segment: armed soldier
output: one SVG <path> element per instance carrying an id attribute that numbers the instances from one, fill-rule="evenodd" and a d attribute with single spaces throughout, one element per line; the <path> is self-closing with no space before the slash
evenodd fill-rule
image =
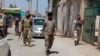
<path id="1" fill-rule="evenodd" d="M 43 33 L 45 37 L 45 41 L 46 51 L 46 55 L 49 55 L 50 54 L 50 50 L 53 44 L 54 39 L 54 35 L 56 35 L 55 32 L 56 34 L 56 29 L 55 20 L 51 17 L 53 16 L 51 12 L 50 11 L 47 15 L 48 19 L 45 21 L 43 29 Z"/>
<path id="2" fill-rule="evenodd" d="M 27 42 L 28 42 L 28 46 L 33 46 L 31 44 L 32 32 L 31 33 L 32 29 L 32 24 L 31 15 L 28 13 L 26 13 L 26 17 L 23 18 L 21 24 L 22 24 L 21 29 L 22 34 L 23 32 L 23 42 L 25 46 L 27 46 Z"/>
<path id="3" fill-rule="evenodd" d="M 81 18 L 79 14 L 77 17 L 77 18 L 75 27 L 77 32 L 77 39 L 75 41 L 75 46 L 78 45 L 81 37 L 82 30 L 82 26 L 84 22 Z"/>

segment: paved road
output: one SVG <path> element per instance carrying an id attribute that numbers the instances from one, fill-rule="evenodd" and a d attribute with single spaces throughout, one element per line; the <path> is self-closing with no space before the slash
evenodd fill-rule
<path id="1" fill-rule="evenodd" d="M 58 53 L 53 53 L 49 56 L 100 56 L 100 51 L 96 49 L 96 47 L 89 45 L 85 43 L 82 43 L 78 46 L 74 46 L 73 44 L 73 40 L 72 39 L 60 36 L 56 36 L 55 39 L 53 47 L 51 50 L 51 51 L 55 51 L 59 53 L 57 54 Z M 32 42 L 32 44 L 35 46 L 32 47 L 24 46 L 22 40 L 18 40 L 18 36 L 15 36 L 14 31 L 14 29 L 12 28 L 10 28 L 9 31 L 10 34 L 8 35 L 6 39 L 7 39 L 9 43 L 11 48 L 12 56 L 47 56 L 45 54 L 44 39 L 39 38 L 35 38 L 35 40 L 33 37 Z"/>

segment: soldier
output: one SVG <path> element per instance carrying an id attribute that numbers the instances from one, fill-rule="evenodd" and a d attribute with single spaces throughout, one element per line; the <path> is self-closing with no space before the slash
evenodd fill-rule
<path id="1" fill-rule="evenodd" d="M 50 50 L 53 44 L 54 39 L 54 35 L 56 35 L 55 32 L 56 34 L 56 29 L 55 20 L 51 17 L 53 16 L 51 12 L 50 12 L 47 14 L 48 18 L 44 23 L 43 29 L 43 33 L 45 37 L 45 41 L 46 51 L 46 55 L 49 55 L 50 54 Z"/>
<path id="2" fill-rule="evenodd" d="M 22 24 L 21 28 L 21 32 L 23 32 L 23 42 L 25 45 L 26 46 L 27 46 L 27 42 L 28 42 L 28 46 L 32 47 L 30 46 L 33 46 L 31 44 L 31 40 L 32 34 L 31 36 L 32 32 L 31 33 L 32 29 L 32 21 L 30 17 L 32 16 L 28 13 L 25 15 L 27 16 L 22 19 L 22 23 L 20 24 Z"/>
<path id="3" fill-rule="evenodd" d="M 77 32 L 77 39 L 75 41 L 75 46 L 78 45 L 80 40 L 82 28 L 83 21 L 80 16 L 79 14 L 77 17 L 77 18 L 75 27 Z"/>
<path id="4" fill-rule="evenodd" d="M 4 25 L 5 31 L 4 29 L 5 35 L 6 37 L 8 33 L 8 29 L 9 21 L 9 14 L 7 13 L 5 13 L 4 20 Z"/>
<path id="5" fill-rule="evenodd" d="M 19 31 L 19 18 L 17 17 L 15 17 L 15 34 L 18 35 Z"/>

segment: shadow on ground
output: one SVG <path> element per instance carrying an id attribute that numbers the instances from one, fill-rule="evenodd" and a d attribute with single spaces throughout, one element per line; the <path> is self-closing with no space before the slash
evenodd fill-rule
<path id="1" fill-rule="evenodd" d="M 50 54 L 46 55 L 48 56 L 52 54 L 59 54 L 59 52 L 57 51 L 50 51 Z"/>
<path id="2" fill-rule="evenodd" d="M 11 41 L 15 39 L 7 39 L 7 41 Z"/>
<path id="3" fill-rule="evenodd" d="M 23 47 L 27 47 L 28 45 L 25 46 L 24 44 L 19 46 Z M 34 44 L 30 45 L 32 46 L 28 46 L 30 47 L 37 46 Z"/>
<path id="4" fill-rule="evenodd" d="M 83 43 L 79 43 L 79 45 L 86 45 Z"/>
<path id="5" fill-rule="evenodd" d="M 58 54 L 60 52 L 56 51 L 50 51 L 50 54 Z"/>
<path id="6" fill-rule="evenodd" d="M 46 39 L 43 37 L 32 37 L 35 39 Z"/>

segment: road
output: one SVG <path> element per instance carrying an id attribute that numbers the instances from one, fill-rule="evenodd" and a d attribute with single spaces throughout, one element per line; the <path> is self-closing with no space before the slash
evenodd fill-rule
<path id="1" fill-rule="evenodd" d="M 73 40 L 70 38 L 65 37 L 61 36 L 55 36 L 54 44 L 51 50 L 53 52 L 48 56 L 100 56 L 100 50 L 96 49 L 96 47 L 90 45 L 82 42 L 79 46 L 74 46 Z M 12 56 L 47 56 L 45 54 L 45 50 L 44 39 L 42 38 L 33 38 L 32 40 L 32 44 L 35 45 L 31 47 L 25 46 L 24 47 L 22 40 L 18 40 L 18 35 L 17 37 L 14 33 L 14 28 L 10 28 L 8 32 L 9 32 L 9 33 L 6 39 L 7 39 L 9 44 L 10 44 L 11 52 L 12 52 Z M 54 53 L 57 52 L 59 53 Z"/>

